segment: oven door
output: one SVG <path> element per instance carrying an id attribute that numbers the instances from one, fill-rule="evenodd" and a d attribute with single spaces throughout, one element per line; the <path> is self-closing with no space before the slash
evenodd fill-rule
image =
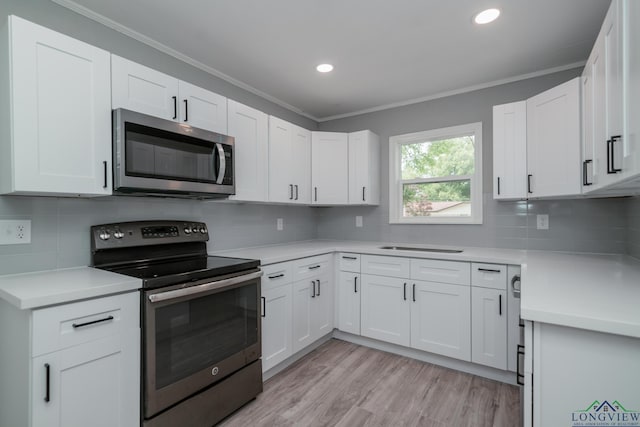
<path id="1" fill-rule="evenodd" d="M 261 270 L 254 270 L 247 274 L 217 278 L 213 281 L 203 281 L 147 291 L 143 291 L 144 322 L 143 331 L 144 418 L 148 418 L 228 376 L 261 356 L 261 338 L 259 304 L 261 292 L 260 287 Z"/>

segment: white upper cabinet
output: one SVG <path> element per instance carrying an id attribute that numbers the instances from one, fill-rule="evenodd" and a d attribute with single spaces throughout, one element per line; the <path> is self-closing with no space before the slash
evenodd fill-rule
<path id="1" fill-rule="evenodd" d="M 580 98 L 580 78 L 576 78 L 548 90 L 527 100 L 527 195 L 532 198 L 545 197 L 573 196 L 581 194 L 581 181 Z"/>
<path id="2" fill-rule="evenodd" d="M 347 133 L 331 132 L 312 132 L 312 180 L 312 204 L 328 205 L 335 204 L 347 204 L 349 199 L 348 190 L 349 165 L 348 158 L 348 137 Z"/>
<path id="3" fill-rule="evenodd" d="M 640 54 L 637 47 L 637 42 L 640 37 L 638 22 L 640 18 L 640 9 L 634 0 L 613 0 L 611 4 L 582 76 L 584 81 L 585 97 L 583 104 L 584 117 L 583 170 L 583 191 L 588 194 L 630 194 L 640 189 L 640 142 L 638 138 L 638 121 L 634 119 L 639 114 L 638 100 L 640 93 Z"/>
<path id="4" fill-rule="evenodd" d="M 165 119 L 185 123 L 195 127 L 227 135 L 227 103 L 225 97 L 177 79 L 155 70 L 112 54 L 112 104 L 114 109 L 122 108 Z"/>
<path id="5" fill-rule="evenodd" d="M 368 130 L 363 131 L 348 133 L 348 203 L 356 205 L 379 205 L 380 182 L 379 171 L 379 156 L 380 152 L 379 137 L 375 134 Z"/>
<path id="6" fill-rule="evenodd" d="M 526 199 L 527 195 L 525 171 L 527 167 L 527 145 L 526 101 L 493 106 L 493 198 L 503 200 Z"/>
<path id="7" fill-rule="evenodd" d="M 227 123 L 227 98 L 189 83 L 183 81 L 179 81 L 179 94 L 181 103 L 179 108 L 180 112 L 179 121 L 186 123 L 194 127 L 209 130 L 226 135 L 228 130 Z"/>
<path id="8" fill-rule="evenodd" d="M 236 195 L 229 198 L 242 201 L 267 201 L 268 189 L 268 116 L 264 113 L 232 100 L 228 100 L 228 133 L 235 138 L 234 154 L 235 158 L 235 181 Z"/>
<path id="9" fill-rule="evenodd" d="M 294 184 L 294 194 L 293 203 L 311 204 L 311 145 L 312 137 L 311 132 L 296 125 L 292 125 L 292 152 L 293 164 L 288 165 L 292 170 L 292 181 Z"/>
<path id="10" fill-rule="evenodd" d="M 179 80 L 160 72 L 113 54 L 111 59 L 112 77 L 112 103 L 113 109 L 122 108 L 169 120 L 177 120 L 179 116 Z"/>
<path id="11" fill-rule="evenodd" d="M 2 77 L 0 97 L 5 105 L 1 111 L 0 131 L 2 135 L 0 143 L 0 194 L 82 196 L 102 196 L 111 194 L 111 148 L 110 57 L 108 52 L 14 16 L 9 16 L 4 38 L 7 42 L 0 49 L 6 69 Z"/>
<path id="12" fill-rule="evenodd" d="M 268 163 L 269 187 L 268 200 L 272 202 L 310 204 L 310 198 L 311 132 L 276 117 L 269 116 L 269 148 Z"/>

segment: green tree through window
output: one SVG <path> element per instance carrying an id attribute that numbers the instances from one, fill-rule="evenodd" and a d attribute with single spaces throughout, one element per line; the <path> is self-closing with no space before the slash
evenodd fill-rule
<path id="1" fill-rule="evenodd" d="M 417 180 L 426 178 L 449 177 L 464 175 L 472 175 L 474 171 L 474 153 L 475 147 L 473 135 L 418 143 L 407 144 L 401 145 L 401 171 L 403 180 Z M 407 183 L 403 185 L 403 203 L 406 216 L 430 216 L 436 207 L 447 207 L 446 202 L 451 202 L 451 207 L 455 203 L 469 203 L 471 199 L 470 179 L 443 182 L 421 183 Z M 437 205 L 433 202 L 443 202 Z"/>

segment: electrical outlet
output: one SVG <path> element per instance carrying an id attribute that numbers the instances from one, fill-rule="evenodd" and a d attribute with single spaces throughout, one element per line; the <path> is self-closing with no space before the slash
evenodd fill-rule
<path id="1" fill-rule="evenodd" d="M 284 227 L 283 220 L 283 218 L 277 218 L 277 229 L 278 231 L 282 231 Z"/>
<path id="2" fill-rule="evenodd" d="M 31 220 L 0 220 L 0 245 L 25 244 L 31 243 Z"/>
<path id="3" fill-rule="evenodd" d="M 537 229 L 544 230 L 548 230 L 549 228 L 549 215 L 547 214 L 538 214 L 537 217 Z"/>
<path id="4" fill-rule="evenodd" d="M 363 217 L 361 216 L 356 216 L 356 227 L 363 227 Z"/>

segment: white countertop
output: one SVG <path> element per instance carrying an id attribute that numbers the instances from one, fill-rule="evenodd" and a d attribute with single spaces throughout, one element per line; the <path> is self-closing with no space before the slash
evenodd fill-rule
<path id="1" fill-rule="evenodd" d="M 64 269 L 0 276 L 0 297 L 20 309 L 33 309 L 51 305 L 66 303 L 84 299 L 100 297 L 139 289 L 142 285 L 142 280 L 123 275 L 89 267 Z"/>
<path id="2" fill-rule="evenodd" d="M 393 256 L 447 260 L 468 261 L 509 264 L 521 264 L 525 258 L 526 251 L 514 249 L 502 249 L 436 245 L 427 245 L 375 242 L 342 241 L 330 240 L 314 240 L 275 245 L 211 252 L 212 255 L 258 259 L 265 265 L 334 252 L 346 252 Z M 463 253 L 445 253 L 399 250 L 380 249 L 381 246 L 402 246 L 445 249 L 462 249 Z"/>
<path id="3" fill-rule="evenodd" d="M 623 255 L 577 254 L 551 252 L 469 247 L 450 247 L 438 245 L 392 244 L 377 242 L 332 241 L 318 240 L 215 252 L 215 255 L 259 259 L 263 265 L 334 252 L 346 252 L 407 257 L 522 265 L 521 318 L 528 320 L 640 338 L 640 261 Z M 453 254 L 430 252 L 386 250 L 379 247 L 388 245 L 453 249 L 462 249 L 463 253 Z"/>
<path id="4" fill-rule="evenodd" d="M 530 251 L 522 267 L 521 318 L 530 320 L 640 338 L 640 261 L 623 255 L 573 254 Z"/>

